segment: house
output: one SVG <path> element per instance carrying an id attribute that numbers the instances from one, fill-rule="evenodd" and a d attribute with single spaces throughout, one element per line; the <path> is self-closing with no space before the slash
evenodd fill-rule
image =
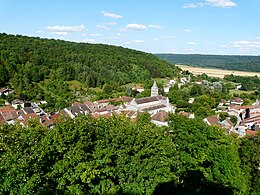
<path id="1" fill-rule="evenodd" d="M 80 115 L 84 115 L 86 113 L 77 105 L 75 105 L 64 109 L 65 112 L 73 119 Z"/>
<path id="2" fill-rule="evenodd" d="M 220 107 L 227 106 L 231 103 L 230 102 L 226 100 L 222 99 L 221 99 L 218 106 Z"/>
<path id="3" fill-rule="evenodd" d="M 132 88 L 132 90 L 136 90 L 137 92 L 141 93 L 145 91 L 144 87 L 136 86 Z"/>
<path id="4" fill-rule="evenodd" d="M 195 117 L 194 113 L 184 112 L 186 111 L 183 111 L 179 112 L 179 114 L 188 118 L 190 118 L 194 119 Z"/>
<path id="5" fill-rule="evenodd" d="M 195 98 L 189 98 L 188 103 L 192 104 L 194 102 Z"/>
<path id="6" fill-rule="evenodd" d="M 214 125 L 215 126 L 222 127 L 221 124 L 221 123 L 218 118 L 218 117 L 214 115 L 215 116 L 210 116 L 206 118 L 203 119 L 204 122 L 209 125 Z"/>
<path id="7" fill-rule="evenodd" d="M 26 107 L 21 110 L 26 114 L 31 114 L 35 113 L 33 109 L 30 107 Z"/>
<path id="8" fill-rule="evenodd" d="M 246 135 L 252 136 L 256 136 L 258 132 L 259 131 L 247 130 L 246 131 Z"/>
<path id="9" fill-rule="evenodd" d="M 237 97 L 235 99 L 231 100 L 231 102 L 230 103 L 234 105 L 242 105 L 243 104 L 243 100 L 241 98 Z"/>
<path id="10" fill-rule="evenodd" d="M 260 114 L 258 115 L 256 115 L 256 116 L 245 119 L 243 119 L 240 123 L 240 125 L 242 125 L 248 128 L 249 129 L 253 130 L 258 129 L 260 128 Z"/>
<path id="11" fill-rule="evenodd" d="M 227 118 L 223 121 L 222 122 L 222 126 L 223 128 L 228 130 L 229 132 L 233 130 L 234 126 L 234 124 L 229 120 L 231 119 Z"/>
<path id="12" fill-rule="evenodd" d="M 158 112 L 154 115 L 152 116 L 151 121 L 153 123 L 158 126 L 168 126 L 168 120 L 167 122 L 168 116 L 168 112 L 164 111 L 160 111 Z"/>
<path id="13" fill-rule="evenodd" d="M 242 89 L 242 85 L 241 84 L 236 86 L 236 90 L 241 90 Z"/>
<path id="14" fill-rule="evenodd" d="M 251 105 L 255 106 L 260 106 L 260 102 L 257 98 L 256 101 L 256 102 Z"/>
<path id="15" fill-rule="evenodd" d="M 172 85 L 176 84 L 176 80 L 171 80 L 170 79 L 169 84 Z"/>
<path id="16" fill-rule="evenodd" d="M 4 119 L 4 118 L 0 112 L 0 124 L 5 124 L 6 122 Z"/>
<path id="17" fill-rule="evenodd" d="M 164 89 L 164 93 L 169 93 L 171 86 L 172 85 L 167 84 L 166 88 L 165 86 Z"/>
<path id="18" fill-rule="evenodd" d="M 24 107 L 24 102 L 20 100 L 13 100 L 11 103 L 12 107 L 16 108 L 14 109 L 24 108 L 25 106 Z"/>
<path id="19" fill-rule="evenodd" d="M 2 88 L 0 90 L 0 96 L 3 95 L 7 96 L 14 93 L 15 91 L 10 89 Z"/>

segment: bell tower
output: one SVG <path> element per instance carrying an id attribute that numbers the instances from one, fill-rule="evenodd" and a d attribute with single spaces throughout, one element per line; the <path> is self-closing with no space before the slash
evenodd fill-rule
<path id="1" fill-rule="evenodd" d="M 151 97 L 156 96 L 158 96 L 158 88 L 155 80 L 154 83 L 151 89 Z"/>

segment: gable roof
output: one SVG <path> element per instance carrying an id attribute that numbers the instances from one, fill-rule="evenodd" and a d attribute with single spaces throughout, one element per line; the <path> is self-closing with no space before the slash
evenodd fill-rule
<path id="1" fill-rule="evenodd" d="M 0 114 L 0 123 L 5 123 L 4 117 L 3 117 L 1 113 Z"/>
<path id="2" fill-rule="evenodd" d="M 4 106 L 6 107 L 0 108 L 0 113 L 9 112 L 17 111 L 15 109 L 9 106 Z"/>
<path id="3" fill-rule="evenodd" d="M 157 113 L 152 117 L 152 120 L 155 120 L 161 122 L 166 122 L 166 121 L 168 118 L 168 113 L 164 111 L 161 111 Z"/>
<path id="4" fill-rule="evenodd" d="M 257 132 L 258 131 L 246 130 L 246 135 L 256 136 Z"/>
<path id="5" fill-rule="evenodd" d="M 151 102 L 159 101 L 160 100 L 156 97 L 158 96 L 154 96 L 152 97 L 148 97 L 135 99 L 135 102 L 138 104 L 150 103 Z"/>
<path id="6" fill-rule="evenodd" d="M 219 122 L 219 118 L 218 120 L 217 116 L 214 115 L 212 116 L 207 117 L 208 122 L 212 125 L 216 125 L 219 126 L 220 125 Z"/>
<path id="7" fill-rule="evenodd" d="M 33 109 L 29 107 L 25 107 L 24 109 L 23 107 L 23 111 L 27 114 L 31 114 L 35 113 Z"/>
<path id="8" fill-rule="evenodd" d="M 159 109 L 166 108 L 166 106 L 162 104 L 158 105 L 150 107 L 143 109 L 143 111 L 150 111 Z"/>

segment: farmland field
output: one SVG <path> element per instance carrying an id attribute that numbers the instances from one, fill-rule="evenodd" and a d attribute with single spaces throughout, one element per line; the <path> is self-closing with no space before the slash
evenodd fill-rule
<path id="1" fill-rule="evenodd" d="M 208 75 L 209 76 L 213 77 L 224 78 L 225 75 L 229 75 L 231 74 L 239 76 L 256 76 L 260 77 L 260 73 L 258 72 L 247 72 L 239 71 L 227 70 L 221 69 L 207 68 L 195 67 L 183 65 L 175 65 L 177 66 L 183 70 L 187 70 L 195 75 L 199 75 L 204 73 Z"/>

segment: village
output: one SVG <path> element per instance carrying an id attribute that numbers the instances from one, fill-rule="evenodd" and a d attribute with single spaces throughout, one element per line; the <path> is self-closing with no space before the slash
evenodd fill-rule
<path id="1" fill-rule="evenodd" d="M 60 122 L 62 118 L 68 117 L 73 119 L 81 115 L 87 115 L 94 118 L 103 117 L 109 117 L 123 115 L 129 118 L 132 122 L 136 121 L 138 115 L 145 112 L 150 114 L 151 118 L 151 122 L 158 126 L 168 126 L 167 118 L 170 113 L 175 113 L 176 107 L 171 104 L 168 97 L 160 95 L 156 82 L 154 81 L 151 91 L 150 97 L 139 98 L 135 98 L 127 96 L 121 96 L 118 98 L 105 99 L 91 102 L 92 101 L 85 101 L 84 103 L 74 102 L 71 106 L 56 112 L 46 113 L 39 105 L 48 103 L 44 101 L 34 102 L 26 102 L 19 100 L 14 100 L 6 105 L 0 109 L 0 123 L 12 125 L 17 123 L 25 127 L 27 126 L 29 120 L 38 120 L 41 125 L 51 129 L 55 124 Z M 258 100 L 250 106 L 244 106 L 242 99 L 238 97 L 230 100 L 221 100 L 218 106 L 215 110 L 217 114 L 204 118 L 203 121 L 207 124 L 217 126 L 220 128 L 224 129 L 227 134 L 236 133 L 240 137 L 247 135 L 251 135 L 255 136 L 260 129 L 260 103 Z M 173 85 L 177 84 L 178 88 L 191 82 L 190 76 L 186 77 L 183 77 L 177 80 L 175 79 L 170 80 L 164 89 L 165 94 L 167 94 Z M 196 118 L 195 117 L 194 113 L 182 111 L 176 113 L 192 119 Z M 14 90 L 3 88 L 0 91 L 0 95 L 4 94 L 6 96 L 15 93 Z M 221 121 L 219 114 L 225 112 L 228 117 Z M 142 94 L 145 88 L 140 87 L 133 88 Z M 189 101 L 190 105 L 194 102 L 194 98 L 190 97 Z M 237 122 L 235 123 L 230 120 L 231 117 L 235 117 Z M 201 84 L 201 82 L 196 82 L 196 84 Z"/>
<path id="2" fill-rule="evenodd" d="M 87 101 L 84 103 L 74 102 L 71 107 L 66 108 L 55 113 L 47 113 L 43 111 L 40 107 L 40 105 L 46 103 L 45 101 L 34 103 L 36 102 L 24 102 L 20 100 L 13 100 L 10 104 L 0 109 L 0 123 L 13 124 L 17 123 L 25 127 L 29 119 L 34 119 L 38 118 L 41 125 L 50 128 L 52 128 L 54 124 L 58 122 L 61 117 L 69 117 L 73 119 L 80 115 L 88 115 L 95 118 L 102 117 L 108 117 L 120 115 L 124 115 L 130 118 L 133 122 L 136 120 L 138 113 L 144 112 L 148 112 L 152 117 L 152 122 L 158 125 L 163 125 L 167 124 L 166 117 L 168 113 L 174 113 L 174 107 L 169 103 L 169 99 L 165 97 L 158 94 L 158 88 L 155 81 L 151 91 L 151 97 L 140 98 L 136 99 L 131 97 L 123 96 L 122 97 L 96 101 L 95 102 Z M 10 90 L 6 89 L 1 89 L 1 93 L 8 95 Z"/>

